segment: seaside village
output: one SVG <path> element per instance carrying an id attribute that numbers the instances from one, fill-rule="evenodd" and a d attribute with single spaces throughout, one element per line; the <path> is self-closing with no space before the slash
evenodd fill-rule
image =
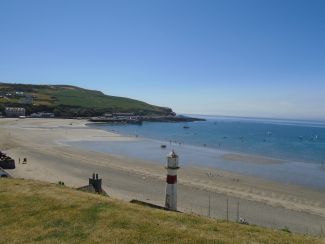
<path id="1" fill-rule="evenodd" d="M 34 95 L 24 93 L 26 92 L 19 91 L 15 91 L 13 92 L 0 92 L 0 99 L 7 100 L 12 99 L 16 99 L 21 106 L 22 107 L 16 106 L 11 106 L 5 107 L 3 112 L 0 111 L 0 117 L 17 118 L 26 118 L 27 114 L 26 108 L 24 106 L 28 105 L 32 105 L 34 100 L 37 97 Z M 36 112 L 38 113 L 33 113 L 28 116 L 28 117 L 35 118 L 54 118 L 54 113 L 44 112 Z"/>
<path id="2" fill-rule="evenodd" d="M 19 118 L 23 119 L 27 117 L 32 118 L 54 118 L 55 114 L 50 112 L 42 111 L 29 114 L 24 106 L 33 105 L 34 101 L 37 97 L 36 95 L 32 95 L 21 91 L 16 91 L 8 92 L 0 91 L 0 99 L 6 100 L 13 99 L 18 100 L 18 102 L 22 106 L 11 106 L 5 107 L 3 111 L 0 111 L 0 117 L 15 118 Z M 95 122 L 104 122 L 102 121 L 111 122 L 118 122 L 137 123 L 141 123 L 138 116 L 133 113 L 120 113 L 105 113 L 100 117 L 90 119 Z"/>

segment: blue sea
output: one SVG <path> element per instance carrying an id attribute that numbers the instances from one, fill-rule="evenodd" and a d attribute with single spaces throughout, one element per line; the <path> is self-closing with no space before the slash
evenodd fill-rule
<path id="1" fill-rule="evenodd" d="M 288 183 L 308 186 L 316 188 L 325 189 L 325 122 L 243 118 L 233 117 L 215 117 L 209 116 L 204 118 L 208 120 L 188 123 L 170 123 L 146 122 L 141 125 L 129 125 L 90 124 L 90 126 L 113 132 L 138 138 L 138 142 L 113 142 L 91 141 L 71 142 L 72 145 L 86 149 L 145 160 L 155 163 L 165 164 L 166 154 L 173 149 L 179 154 L 181 164 L 199 167 L 211 167 Z M 262 163 L 237 160 L 226 160 L 223 155 L 238 154 L 263 157 L 277 159 L 275 164 L 271 159 L 269 163 Z M 166 145 L 166 149 L 161 148 L 162 143 Z"/>

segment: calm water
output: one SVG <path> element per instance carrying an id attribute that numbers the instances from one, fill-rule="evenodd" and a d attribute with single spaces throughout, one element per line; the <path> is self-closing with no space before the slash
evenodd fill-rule
<path id="1" fill-rule="evenodd" d="M 170 140 L 192 145 L 201 146 L 205 144 L 207 147 L 224 150 L 251 154 L 255 154 L 283 159 L 287 159 L 309 163 L 320 163 L 325 162 L 325 123 L 291 121 L 269 120 L 259 120 L 235 118 L 219 118 L 210 118 L 204 122 L 182 123 L 145 123 L 141 126 L 137 125 L 94 125 L 109 131 L 115 130 L 118 133 L 129 135 L 138 135 L 144 138 L 149 138 L 169 142 Z M 189 129 L 183 129 L 185 125 L 189 126 Z"/>
<path id="2" fill-rule="evenodd" d="M 207 121 L 188 123 L 145 123 L 141 126 L 137 125 L 121 125 L 93 124 L 89 126 L 132 136 L 138 135 L 141 143 L 129 142 L 77 142 L 69 143 L 76 146 L 101 152 L 105 152 L 147 160 L 159 163 L 164 163 L 166 153 L 173 148 L 180 154 L 182 164 L 200 165 L 219 168 L 226 170 L 252 175 L 285 182 L 306 185 L 319 188 L 325 188 L 325 165 L 321 165 L 325 162 L 325 122 L 290 121 L 235 118 L 225 117 L 209 117 Z M 224 160 L 222 156 L 226 151 L 277 158 L 281 160 L 282 164 L 261 164 Z M 163 150 L 159 147 L 162 143 L 167 145 L 167 149 Z M 188 129 L 182 128 L 188 125 Z"/>

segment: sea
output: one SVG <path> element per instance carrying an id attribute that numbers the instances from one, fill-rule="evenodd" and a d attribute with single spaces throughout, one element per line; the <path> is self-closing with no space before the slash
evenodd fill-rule
<path id="1" fill-rule="evenodd" d="M 88 126 L 97 128 L 107 131 L 132 137 L 136 140 L 126 141 L 87 141 L 69 142 L 69 144 L 83 149 L 114 154 L 147 161 L 163 165 L 166 163 L 166 156 L 172 149 L 179 155 L 181 167 L 186 166 L 221 169 L 232 172 L 258 177 L 289 184 L 300 185 L 325 190 L 325 122 L 317 121 L 287 120 L 215 116 L 196 116 L 207 120 L 187 123 L 145 122 L 141 125 L 127 124 L 89 124 Z M 161 148 L 163 144 L 167 148 Z"/>

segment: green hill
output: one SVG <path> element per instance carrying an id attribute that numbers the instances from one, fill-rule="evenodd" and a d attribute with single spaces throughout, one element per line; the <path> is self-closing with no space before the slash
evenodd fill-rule
<path id="1" fill-rule="evenodd" d="M 81 117 L 98 116 L 104 113 L 123 112 L 133 112 L 142 115 L 152 114 L 163 115 L 171 114 L 172 109 L 151 105 L 140 101 L 127 98 L 106 95 L 99 91 L 89 90 L 73 86 L 61 85 L 36 85 L 16 84 L 0 83 L 0 109 L 3 110 L 5 106 L 18 106 L 27 108 L 27 113 L 39 112 L 41 111 L 54 112 L 56 116 L 63 117 Z"/>
<path id="2" fill-rule="evenodd" d="M 98 195 L 74 190 L 67 187 L 41 182 L 26 180 L 0 178 L 0 243 L 33 243 L 37 242 L 48 243 L 325 243 L 324 239 L 316 238 L 289 233 L 285 231 L 279 231 L 253 226 L 242 225 L 224 221 L 220 221 L 192 215 L 154 209 L 121 201 Z"/>

